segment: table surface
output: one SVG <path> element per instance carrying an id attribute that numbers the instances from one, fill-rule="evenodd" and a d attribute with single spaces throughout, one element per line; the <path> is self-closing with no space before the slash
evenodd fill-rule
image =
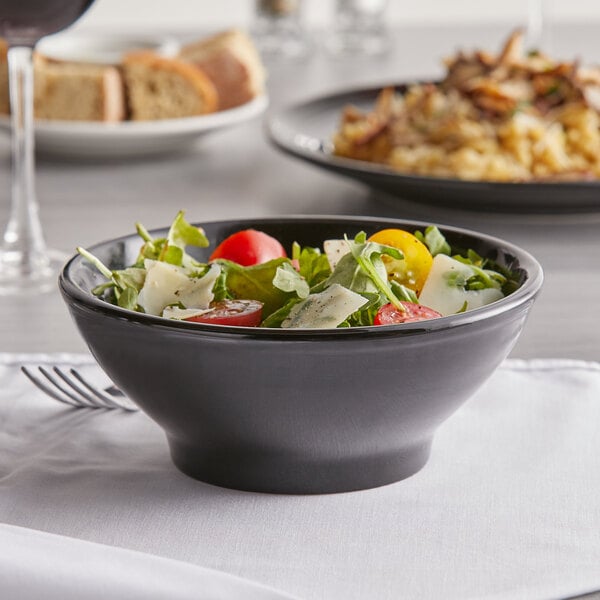
<path id="1" fill-rule="evenodd" d="M 462 211 L 427 206 L 397 198 L 392 199 L 358 184 L 282 155 L 266 141 L 261 117 L 201 140 L 192 152 L 154 158 L 105 161 L 72 161 L 39 155 L 37 162 L 37 190 L 48 245 L 72 254 L 76 245 L 86 246 L 105 239 L 132 232 L 134 222 L 141 221 L 149 228 L 166 226 L 180 208 L 191 221 L 292 214 L 340 214 L 399 217 L 462 226 L 495 235 L 522 246 L 539 259 L 545 269 L 545 285 L 512 357 L 563 357 L 600 360 L 600 322 L 597 309 L 600 296 L 600 214 L 535 216 Z M 394 30 L 392 51 L 386 57 L 336 58 L 328 56 L 317 44 L 309 59 L 293 63 L 282 61 L 270 63 L 268 88 L 272 111 L 297 100 L 348 87 L 375 85 L 384 81 L 439 77 L 442 71 L 441 59 L 458 47 L 499 48 L 511 26 L 454 28 L 414 27 Z M 25 298 L 0 298 L 0 351 L 21 352 L 85 351 L 85 347 L 57 291 L 45 295 Z M 554 29 L 552 53 L 568 59 L 581 55 L 591 62 L 600 62 L 600 40 L 593 26 L 572 25 Z M 0 140 L 0 223 L 6 224 L 10 199 L 10 156 L 8 135 L 1 133 Z"/>
<path id="2" fill-rule="evenodd" d="M 20 373 L 20 365 L 60 364 L 64 367 L 76 365 L 82 376 L 101 385 L 106 379 L 88 356 L 15 356 L 0 354 L 0 586 L 3 598 L 25 600 L 140 600 L 174 599 L 180 582 L 163 569 L 152 568 L 152 578 L 144 577 L 118 554 L 119 548 L 142 552 L 141 561 L 160 557 L 236 575 L 271 586 L 305 600 L 543 600 L 568 598 L 600 587 L 600 468 L 600 364 L 566 360 L 506 361 L 479 392 L 437 430 L 429 463 L 417 474 L 396 484 L 350 493 L 314 495 L 280 495 L 236 491 L 196 481 L 178 472 L 172 463 L 163 431 L 144 414 L 64 409 L 37 391 Z M 65 536 L 55 550 L 37 535 L 25 550 L 6 536 L 6 525 Z M 128 586 L 112 594 L 98 584 L 98 579 L 111 583 L 139 581 L 144 593 L 127 595 Z M 194 585 L 195 599 L 249 598 L 243 594 L 208 594 L 204 585 Z M 79 546 L 78 539 L 107 545 L 98 569 L 97 552 Z M 37 588 L 37 594 L 6 591 L 6 585 L 17 581 Z M 156 579 L 170 590 L 160 595 L 151 582 Z M 48 579 L 59 584 L 43 586 Z"/>

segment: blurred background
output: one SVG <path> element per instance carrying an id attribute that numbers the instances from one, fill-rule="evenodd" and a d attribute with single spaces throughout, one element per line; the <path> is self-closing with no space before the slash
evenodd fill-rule
<path id="1" fill-rule="evenodd" d="M 199 2 L 195 0 L 169 0 L 168 5 L 162 0 L 98 0 L 70 32 L 90 33 L 101 32 L 125 33 L 150 32 L 195 37 L 199 34 L 234 27 L 246 29 L 253 34 L 256 41 L 264 39 L 260 50 L 268 64 L 271 55 L 301 54 L 305 57 L 314 52 L 331 50 L 331 35 L 340 28 L 340 15 L 346 6 L 365 15 L 381 12 L 383 25 L 391 34 L 386 41 L 386 48 L 396 49 L 395 65 L 407 76 L 437 76 L 441 67 L 441 59 L 460 47 L 475 47 L 496 51 L 504 41 L 509 32 L 519 27 L 527 31 L 527 45 L 565 59 L 583 58 L 586 63 L 600 63 L 600 51 L 596 51 L 597 32 L 600 25 L 600 2 L 596 0 L 504 0 L 500 2 L 483 2 L 479 0 L 422 0 L 415 2 L 404 0 L 222 0 L 218 2 Z M 265 50 L 264 36 L 258 35 L 257 17 L 261 9 L 293 14 L 309 52 L 283 51 L 281 38 L 271 42 L 272 53 Z M 415 62 L 412 52 L 419 51 L 419 72 L 411 73 L 410 64 Z M 369 79 L 369 74 L 361 70 L 362 81 Z M 283 39 L 291 37 L 289 29 Z M 398 61 L 398 54 L 407 60 Z"/>
<path id="2" fill-rule="evenodd" d="M 196 0 L 170 0 L 166 11 L 164 0 L 102 0 L 93 5 L 89 13 L 76 27 L 102 28 L 107 27 L 127 30 L 142 29 L 148 26 L 183 30 L 201 27 L 208 29 L 234 25 L 247 26 L 251 22 L 254 6 L 253 0 L 221 0 L 217 2 L 200 2 Z M 472 22 L 504 22 L 508 24 L 525 23 L 528 17 L 529 5 L 526 0 L 504 0 L 497 2 L 474 0 L 421 0 L 417 2 L 406 0 L 389 0 L 387 17 L 392 24 L 406 24 L 423 22 L 444 24 Z M 600 2 L 596 0 L 544 0 L 545 8 L 549 17 L 561 22 L 600 20 Z M 333 15 L 335 0 L 300 0 L 307 24 L 313 27 L 327 27 Z M 367 5 L 371 0 L 363 0 Z"/>

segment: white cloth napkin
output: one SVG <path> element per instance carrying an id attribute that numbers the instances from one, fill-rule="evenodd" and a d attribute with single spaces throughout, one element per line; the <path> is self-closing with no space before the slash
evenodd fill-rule
<path id="1" fill-rule="evenodd" d="M 183 562 L 13 526 L 0 524 L 0 597 L 10 600 L 111 600 L 117 599 L 140 600 L 292 600 L 291 596 L 285 595 L 266 587 L 217 571 L 196 566 Z"/>
<path id="2" fill-rule="evenodd" d="M 402 482 L 368 491 L 320 496 L 282 496 L 241 492 L 211 486 L 184 476 L 172 466 L 163 432 L 146 415 L 67 409 L 40 393 L 18 371 L 19 364 L 57 363 L 79 364 L 89 376 L 106 379 L 88 356 L 22 356 L 0 355 L 0 522 L 59 535 L 66 551 L 70 537 L 148 554 L 150 560 L 172 559 L 242 577 L 308 600 L 467 599 L 559 599 L 600 588 L 600 364 L 566 360 L 506 361 L 485 386 L 439 429 L 429 464 L 418 474 Z M 13 565 L 4 551 L 0 556 L 0 572 L 10 585 L 25 555 Z M 43 559 L 48 553 L 38 552 L 28 568 L 48 574 L 61 559 Z M 113 558 L 105 562 L 113 581 L 132 586 L 127 570 L 117 570 Z M 79 586 L 96 587 L 98 579 L 90 574 L 77 580 Z M 168 585 L 178 567 L 155 571 Z M 8 530 L 1 529 L 0 546 L 4 546 Z"/>

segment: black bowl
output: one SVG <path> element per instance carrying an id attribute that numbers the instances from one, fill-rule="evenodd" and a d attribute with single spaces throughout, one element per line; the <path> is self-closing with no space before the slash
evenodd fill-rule
<path id="1" fill-rule="evenodd" d="M 118 386 L 165 430 L 174 464 L 186 474 L 209 483 L 244 490 L 283 493 L 330 493 L 369 488 L 401 480 L 419 471 L 427 462 L 435 429 L 481 386 L 513 348 L 543 279 L 541 266 L 527 252 L 501 240 L 457 228 L 439 227 L 454 247 L 470 248 L 518 272 L 522 283 L 516 292 L 492 304 L 461 314 L 427 321 L 389 326 L 317 330 L 286 330 L 206 325 L 168 320 L 122 309 L 93 296 L 91 290 L 104 278 L 80 256 L 72 257 L 60 275 L 60 289 L 74 320 L 98 363 Z M 216 222 L 201 224 L 214 244 L 237 230 L 253 227 L 275 236 L 289 249 L 293 241 L 320 247 L 324 239 L 394 227 L 411 230 L 423 228 L 426 224 L 389 219 L 331 217 L 287 217 Z M 90 250 L 113 269 L 133 263 L 141 241 L 133 234 L 96 245 Z M 205 261 L 210 248 L 196 254 Z"/>

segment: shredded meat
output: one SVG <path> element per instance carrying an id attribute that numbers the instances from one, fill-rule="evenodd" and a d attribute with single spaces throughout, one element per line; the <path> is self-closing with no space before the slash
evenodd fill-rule
<path id="1" fill-rule="evenodd" d="M 436 84 L 414 84 L 401 95 L 389 88 L 382 90 L 372 110 L 366 113 L 349 106 L 343 112 L 340 126 L 334 137 L 335 154 L 347 157 L 384 163 L 399 170 L 435 176 L 508 180 L 574 180 L 600 176 L 600 68 L 581 65 L 579 61 L 559 62 L 540 52 L 525 53 L 523 31 L 517 30 L 511 34 L 498 55 L 478 49 L 470 53 L 461 51 L 445 61 L 447 71 L 442 81 Z"/>

